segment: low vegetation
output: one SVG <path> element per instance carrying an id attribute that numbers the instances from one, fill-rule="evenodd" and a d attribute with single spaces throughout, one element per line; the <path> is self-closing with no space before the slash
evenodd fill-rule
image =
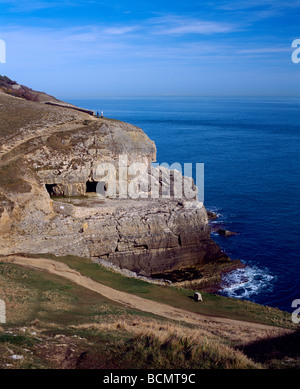
<path id="1" fill-rule="evenodd" d="M 36 256 L 64 262 L 70 267 L 98 282 L 119 290 L 137 295 L 141 297 L 160 302 L 179 308 L 185 309 L 194 312 L 208 315 L 254 322 L 263 324 L 267 324 L 287 328 L 295 328 L 291 320 L 290 314 L 275 308 L 265 307 L 254 303 L 203 292 L 202 294 L 204 301 L 200 304 L 195 302 L 193 298 L 194 291 L 189 289 L 165 286 L 165 287 L 145 282 L 135 278 L 129 278 L 105 268 L 98 264 L 92 263 L 90 259 L 71 256 L 59 257 L 49 254 L 36 255 Z"/>
<path id="2" fill-rule="evenodd" d="M 81 287 L 61 277 L 7 263 L 0 263 L 0 298 L 6 301 L 8 322 L 0 326 L 0 367 L 5 368 L 176 368 L 221 368 L 272 368 L 299 367 L 300 355 L 296 347 L 290 347 L 299 340 L 299 332 L 288 332 L 280 337 L 266 338 L 264 334 L 256 330 L 251 333 L 245 329 L 236 330 L 229 325 L 220 323 L 208 322 L 202 326 L 180 323 L 140 311 L 124 307 L 98 294 Z M 127 278 L 91 263 L 83 258 L 67 257 L 58 259 L 107 285 L 148 298 L 180 307 L 185 303 L 185 309 L 208 312 L 211 307 L 220 314 L 224 312 L 233 318 L 237 315 L 259 319 L 265 321 L 273 319 L 276 325 L 287 325 L 285 314 L 279 311 L 244 302 L 212 295 L 204 294 L 203 306 L 189 298 L 191 291 L 160 287 L 134 279 Z M 262 312 L 259 316 L 259 308 Z"/>

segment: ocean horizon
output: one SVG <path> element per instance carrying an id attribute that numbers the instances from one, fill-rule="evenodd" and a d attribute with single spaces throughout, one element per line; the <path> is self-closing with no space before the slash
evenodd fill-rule
<path id="1" fill-rule="evenodd" d="M 207 209 L 217 213 L 219 217 L 214 223 L 219 227 L 239 233 L 229 238 L 219 236 L 216 232 L 212 232 L 212 237 L 232 259 L 239 259 L 246 265 L 244 269 L 236 270 L 224 276 L 222 294 L 227 296 L 244 299 L 292 312 L 292 300 L 300 298 L 300 267 L 299 250 L 300 234 L 298 228 L 300 182 L 299 178 L 300 100 L 296 97 L 185 97 L 165 96 L 141 98 L 68 99 L 69 102 L 80 107 L 104 112 L 104 116 L 133 124 L 141 128 L 157 146 L 157 163 L 205 163 L 204 203 Z"/>

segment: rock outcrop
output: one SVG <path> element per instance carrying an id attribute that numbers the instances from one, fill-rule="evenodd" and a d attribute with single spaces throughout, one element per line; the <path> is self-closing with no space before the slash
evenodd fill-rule
<path id="1" fill-rule="evenodd" d="M 217 233 L 222 236 L 228 237 L 236 235 L 238 235 L 238 233 L 223 229 L 219 229 L 218 228 Z"/>
<path id="2" fill-rule="evenodd" d="M 177 199 L 175 193 L 184 183 L 188 183 L 194 192 L 195 188 L 192 179 L 185 177 L 178 183 L 174 178 L 179 172 L 171 172 L 169 181 L 167 168 L 153 170 L 150 163 L 156 159 L 156 146 L 140 128 L 119 121 L 92 117 L 86 113 L 62 107 L 47 105 L 42 102 L 26 101 L 1 92 L 0 101 L 0 254 L 23 253 L 52 253 L 56 255 L 74 255 L 88 257 L 96 262 L 103 258 L 122 268 L 127 268 L 141 274 L 149 275 L 177 269 L 202 266 L 208 262 L 228 258 L 211 238 L 206 209 L 195 197 Z M 111 198 L 107 194 L 113 185 L 113 178 L 108 175 L 102 182 L 98 170 L 99 165 L 108 163 L 114 167 L 117 177 L 121 177 L 120 155 L 127 156 L 126 167 L 133 163 L 140 163 L 147 166 L 147 170 L 136 183 L 136 189 L 142 198 Z M 151 192 L 148 179 L 157 175 L 154 185 L 159 194 L 159 198 L 148 198 Z M 96 185 L 102 185 L 103 194 L 97 194 Z M 120 192 L 118 184 L 115 189 Z"/>

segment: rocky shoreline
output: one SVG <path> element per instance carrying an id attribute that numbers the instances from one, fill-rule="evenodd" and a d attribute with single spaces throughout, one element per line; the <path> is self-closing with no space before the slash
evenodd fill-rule
<path id="1" fill-rule="evenodd" d="M 183 287 L 187 287 L 195 289 L 199 288 L 206 292 L 213 293 L 217 293 L 221 291 L 223 286 L 223 277 L 235 270 L 245 268 L 246 266 L 244 263 L 237 259 L 233 260 L 231 259 L 228 261 L 218 262 L 217 264 L 211 263 L 203 269 L 203 273 L 198 271 L 201 275 L 200 279 L 196 277 L 192 280 L 187 279 L 185 280 L 177 280 L 176 285 Z M 211 224 L 219 219 L 219 215 L 217 213 L 207 209 L 208 218 L 210 227 L 212 232 L 217 232 L 220 236 L 229 237 L 239 235 L 239 233 L 234 232 L 224 229 L 223 224 Z M 222 228 L 219 227 L 222 225 Z"/>
<path id="2" fill-rule="evenodd" d="M 159 274 L 153 275 L 154 279 L 162 277 L 166 280 L 171 282 L 173 286 L 195 290 L 200 290 L 204 292 L 214 293 L 218 293 L 222 288 L 222 279 L 225 274 L 240 268 L 244 268 L 245 266 L 241 261 L 237 260 L 231 260 L 222 262 L 220 261 L 216 262 L 212 262 L 199 269 L 193 268 L 188 268 L 173 272 L 168 272 L 163 274 Z"/>

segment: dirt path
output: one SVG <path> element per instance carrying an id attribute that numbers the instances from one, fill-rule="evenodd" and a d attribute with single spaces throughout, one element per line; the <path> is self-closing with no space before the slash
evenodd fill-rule
<path id="1" fill-rule="evenodd" d="M 165 317 L 172 320 L 181 321 L 192 324 L 201 324 L 206 327 L 210 324 L 217 324 L 229 327 L 233 330 L 252 331 L 264 332 L 264 336 L 274 336 L 275 334 L 290 332 L 287 330 L 283 329 L 261 324 L 211 316 L 194 313 L 177 308 L 161 303 L 146 299 L 124 292 L 112 288 L 99 283 L 85 276 L 61 262 L 42 258 L 28 258 L 16 256 L 10 256 L 8 257 L 2 257 L 1 261 L 41 270 L 63 277 L 81 286 L 100 294 L 105 297 L 128 307 L 155 314 L 156 315 Z"/>

